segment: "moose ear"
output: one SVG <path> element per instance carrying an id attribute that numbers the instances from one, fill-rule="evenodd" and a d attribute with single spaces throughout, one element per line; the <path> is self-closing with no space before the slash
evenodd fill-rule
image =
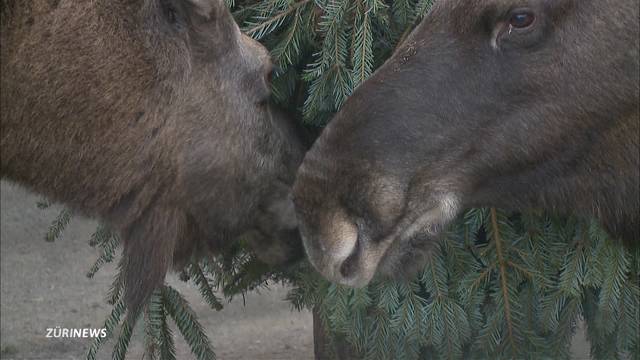
<path id="1" fill-rule="evenodd" d="M 226 11 L 228 11 L 225 4 L 223 0 L 188 0 L 192 5 L 197 14 L 207 19 L 207 20 L 218 17 Z"/>

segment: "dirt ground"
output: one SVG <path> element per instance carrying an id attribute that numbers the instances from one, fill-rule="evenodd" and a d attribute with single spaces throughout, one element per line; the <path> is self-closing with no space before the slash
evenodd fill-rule
<path id="1" fill-rule="evenodd" d="M 115 265 L 106 266 L 92 279 L 85 278 L 85 274 L 97 257 L 98 251 L 90 247 L 87 242 L 96 225 L 93 221 L 77 217 L 73 218 L 61 240 L 54 243 L 44 242 L 44 235 L 61 208 L 55 207 L 43 210 L 35 207 L 39 197 L 4 181 L 0 185 L 1 224 L 0 228 L 1 302 L 0 331 L 1 359 L 41 359 L 46 360 L 83 359 L 91 339 L 45 338 L 46 328 L 100 328 L 110 308 L 104 299 L 115 272 Z M 212 342 L 219 359 L 300 360 L 313 359 L 312 317 L 310 313 L 291 310 L 289 303 L 283 300 L 288 289 L 276 286 L 267 291 L 249 294 L 244 305 L 241 298 L 236 298 L 220 312 L 213 311 L 202 300 L 197 289 L 170 276 L 169 283 L 178 288 L 190 302 Z M 589 351 L 583 332 L 579 330 L 572 347 L 574 359 L 589 359 Z M 143 359 L 143 336 L 134 336 L 128 355 L 128 359 Z M 178 359 L 193 359 L 189 349 L 179 336 L 176 341 Z M 111 359 L 112 344 L 106 343 L 99 355 L 99 359 Z"/>
<path id="2" fill-rule="evenodd" d="M 46 338 L 46 328 L 100 328 L 111 308 L 104 300 L 115 272 L 115 266 L 106 266 L 91 280 L 84 275 L 98 256 L 98 251 L 90 247 L 87 242 L 95 227 L 95 222 L 78 217 L 73 218 L 61 240 L 51 243 L 44 241 L 44 235 L 61 208 L 53 207 L 44 210 L 36 208 L 36 203 L 40 198 L 16 186 L 3 181 L 0 186 L 1 221 L 0 232 L 1 298 L 0 358 L 5 359 L 41 359 L 46 360 L 83 359 L 92 339 Z M 219 359 L 293 360 L 313 358 L 312 319 L 311 313 L 292 311 L 288 302 L 283 301 L 288 289 L 276 286 L 265 292 L 248 294 L 245 307 L 241 297 L 236 298 L 220 312 L 213 311 L 202 300 L 196 288 L 171 276 L 169 282 L 182 292 L 196 312 L 212 343 Z M 143 336 L 134 336 L 127 359 L 143 359 Z M 178 359 L 194 359 L 188 347 L 178 334 L 176 341 Z M 111 359 L 112 344 L 106 343 L 99 355 L 99 359 Z"/>

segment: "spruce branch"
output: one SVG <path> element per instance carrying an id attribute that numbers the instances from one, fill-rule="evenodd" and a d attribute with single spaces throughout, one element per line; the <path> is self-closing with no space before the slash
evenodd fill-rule
<path id="1" fill-rule="evenodd" d="M 195 314 L 189 305 L 179 292 L 169 286 L 165 285 L 161 291 L 164 305 L 167 312 L 173 319 L 184 338 L 190 346 L 192 352 L 198 360 L 214 360 L 216 357 L 213 348 L 208 339 L 204 330 L 196 318 Z"/>
<path id="2" fill-rule="evenodd" d="M 87 360 L 95 360 L 97 353 L 103 342 L 111 337 L 116 326 L 119 324 L 122 317 L 126 310 L 126 307 L 123 299 L 119 299 L 114 305 L 111 312 L 105 321 L 103 327 L 106 331 L 106 337 L 96 337 L 91 344 L 87 354 Z"/>
<path id="3" fill-rule="evenodd" d="M 64 207 L 57 216 L 50 226 L 48 231 L 45 237 L 45 241 L 49 242 L 53 242 L 59 239 L 62 233 L 69 223 L 73 214 L 71 210 Z"/>
<path id="4" fill-rule="evenodd" d="M 189 264 L 187 268 L 191 278 L 198 287 L 202 296 L 212 309 L 219 311 L 223 308 L 223 306 L 220 301 L 215 295 L 213 287 L 209 280 L 204 273 L 198 263 L 194 263 Z"/>
<path id="5" fill-rule="evenodd" d="M 118 263 L 116 274 L 107 295 L 107 303 L 113 305 L 117 303 L 122 296 L 124 288 L 124 280 L 125 276 L 124 271 L 124 258 L 122 257 Z"/>
<path id="6" fill-rule="evenodd" d="M 103 265 L 112 262 L 116 254 L 116 251 L 119 246 L 120 242 L 120 238 L 116 235 L 112 233 L 108 233 L 108 235 L 94 235 L 94 239 L 99 239 L 103 242 L 99 242 L 98 244 L 101 249 L 101 253 L 100 255 L 90 269 L 86 274 L 87 278 L 92 278 Z M 100 228 L 96 232 L 100 231 Z"/>
<path id="7" fill-rule="evenodd" d="M 371 9 L 365 8 L 357 12 L 354 22 L 355 34 L 352 47 L 353 51 L 352 59 L 353 67 L 353 77 L 352 81 L 354 89 L 368 78 L 372 73 L 374 57 L 373 52 L 373 35 L 371 27 L 370 15 L 369 14 Z"/>
<path id="8" fill-rule="evenodd" d="M 108 227 L 102 224 L 99 224 L 94 232 L 91 236 L 89 240 L 89 245 L 92 247 L 106 243 L 113 235 Z"/>
<path id="9" fill-rule="evenodd" d="M 133 331 L 133 327 L 136 321 L 136 318 L 125 318 L 125 319 L 121 327 L 120 333 L 116 342 L 116 344 L 113 350 L 112 357 L 113 360 L 124 360 L 127 352 Z"/>
<path id="10" fill-rule="evenodd" d="M 53 203 L 49 200 L 45 198 L 42 198 L 36 202 L 36 205 L 38 209 L 46 209 L 50 207 Z"/>
<path id="11" fill-rule="evenodd" d="M 511 305 L 509 297 L 509 293 L 507 283 L 508 280 L 507 275 L 507 263 L 505 257 L 502 240 L 498 223 L 498 218 L 496 208 L 491 208 L 490 212 L 492 233 L 498 259 L 500 285 L 504 302 L 505 319 L 507 327 L 507 338 L 512 350 L 515 350 L 515 345 L 513 327 L 513 323 L 511 317 Z"/>
<path id="12" fill-rule="evenodd" d="M 263 22 L 245 30 L 247 34 L 257 40 L 261 39 L 266 35 L 272 32 L 282 25 L 288 16 L 302 6 L 306 5 L 310 0 L 302 0 L 299 2 L 295 3 L 288 8 L 284 11 L 270 18 Z"/>
<path id="13" fill-rule="evenodd" d="M 160 339 L 161 339 L 160 350 L 160 360 L 176 360 L 176 351 L 173 338 L 173 334 L 169 326 L 167 319 L 167 314 L 165 310 L 163 304 L 163 310 L 161 316 Z"/>

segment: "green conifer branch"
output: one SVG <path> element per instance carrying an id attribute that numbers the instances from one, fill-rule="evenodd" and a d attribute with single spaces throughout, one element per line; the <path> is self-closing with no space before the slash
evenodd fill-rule
<path id="1" fill-rule="evenodd" d="M 167 312 L 172 318 L 176 324 L 184 338 L 190 346 L 192 352 L 198 360 L 214 360 L 216 357 L 213 348 L 202 327 L 196 318 L 195 314 L 189 305 L 179 292 L 169 286 L 165 285 L 161 289 L 164 306 Z"/>
<path id="2" fill-rule="evenodd" d="M 500 285 L 504 302 L 505 319 L 507 327 L 507 340 L 514 351 L 515 347 L 513 324 L 511 317 L 511 312 L 509 294 L 507 283 L 508 280 L 507 275 L 507 264 L 505 257 L 501 235 L 497 217 L 497 212 L 495 208 L 491 208 L 490 211 L 491 223 L 493 238 L 495 244 L 498 261 Z"/>
<path id="3" fill-rule="evenodd" d="M 213 286 L 211 285 L 209 280 L 204 273 L 198 263 L 191 263 L 187 268 L 191 276 L 191 278 L 198 287 L 202 296 L 212 309 L 219 311 L 223 308 L 223 306 L 220 301 L 215 295 Z"/>
<path id="4" fill-rule="evenodd" d="M 288 8 L 284 11 L 274 16 L 263 22 L 245 30 L 246 34 L 258 40 L 277 29 L 277 28 L 281 26 L 288 16 L 302 6 L 306 5 L 310 0 L 302 0 L 296 3 L 295 3 Z"/>
<path id="5" fill-rule="evenodd" d="M 112 354 L 112 360 L 124 360 L 126 355 L 131 338 L 133 331 L 133 326 L 135 325 L 136 319 L 125 318 L 124 322 L 122 324 L 121 329 Z"/>
<path id="6" fill-rule="evenodd" d="M 103 327 L 106 332 L 106 337 L 96 337 L 91 344 L 87 354 L 87 360 L 95 360 L 98 351 L 101 346 L 105 340 L 111 337 L 115 328 L 119 323 L 126 310 L 126 308 L 123 300 L 119 299 L 114 305 L 111 312 L 105 321 Z"/>
<path id="7" fill-rule="evenodd" d="M 73 214 L 72 211 L 64 207 L 57 216 L 50 226 L 48 231 L 44 238 L 48 242 L 53 242 L 59 239 L 62 233 L 69 223 Z"/>

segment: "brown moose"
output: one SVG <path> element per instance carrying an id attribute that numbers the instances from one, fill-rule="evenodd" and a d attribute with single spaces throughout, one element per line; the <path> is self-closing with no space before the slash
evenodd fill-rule
<path id="1" fill-rule="evenodd" d="M 440 230 L 465 208 L 491 206 L 516 209 L 533 207 L 597 218 L 612 235 L 628 243 L 639 244 L 640 209 L 639 12 L 638 0 L 440 0 L 390 59 L 367 81 L 358 87 L 307 154 L 299 171 L 294 189 L 299 225 L 308 256 L 317 269 L 329 279 L 356 287 L 367 284 L 375 274 L 403 274 L 421 267 Z"/>
<path id="2" fill-rule="evenodd" d="M 283 262 L 295 256 L 299 239 L 289 193 L 303 150 L 290 123 L 268 104 L 270 63 L 266 49 L 241 33 L 221 0 L 3 0 L 1 11 L 1 175 L 87 215 L 100 218 L 122 234 L 124 245 L 127 302 L 131 311 L 136 311 L 154 288 L 162 282 L 168 268 L 181 265 L 191 256 L 222 249 L 239 236 L 249 232 L 268 262 Z"/>

